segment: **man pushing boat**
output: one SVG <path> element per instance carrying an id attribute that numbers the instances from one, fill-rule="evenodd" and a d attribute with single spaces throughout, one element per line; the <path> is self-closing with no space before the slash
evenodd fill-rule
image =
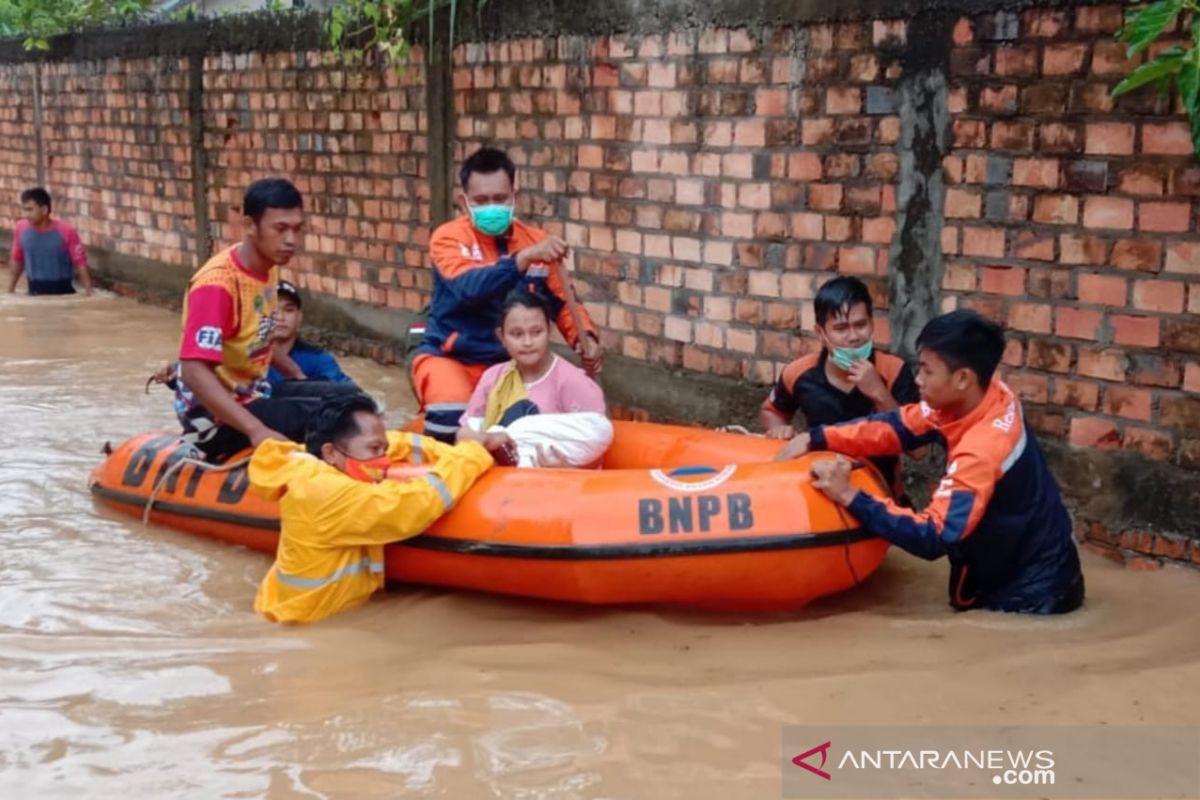
<path id="1" fill-rule="evenodd" d="M 916 379 L 922 401 L 848 423 L 820 426 L 791 440 L 777 459 L 793 458 L 811 450 L 828 450 L 855 457 L 895 455 L 939 441 L 947 448 L 947 467 L 928 507 L 919 513 L 867 495 L 849 483 L 850 462 L 842 457 L 813 464 L 813 485 L 852 513 L 865 529 L 918 556 L 931 560 L 946 556 L 950 559 L 950 602 L 957 610 L 978 609 L 1051 614 L 1073 611 L 1084 602 L 1084 581 L 1070 523 L 1058 486 L 1013 391 L 995 375 L 1006 346 L 1001 328 L 972 311 L 959 310 L 931 320 L 917 338 L 919 364 Z"/>

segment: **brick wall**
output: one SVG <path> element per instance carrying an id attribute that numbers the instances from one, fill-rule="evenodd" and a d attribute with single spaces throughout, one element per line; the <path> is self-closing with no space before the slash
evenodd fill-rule
<path id="1" fill-rule="evenodd" d="M 19 193 L 37 182 L 37 146 L 35 140 L 33 94 L 33 68 L 27 64 L 0 64 L 0 152 L 0 214 L 0 226 L 10 230 L 19 217 Z"/>
<path id="2" fill-rule="evenodd" d="M 225 243 L 241 237 L 237 213 L 245 186 L 257 177 L 287 175 L 305 195 L 308 214 L 305 252 L 287 271 L 305 289 L 391 308 L 421 309 L 432 281 L 424 265 L 430 218 L 425 152 L 424 72 L 421 51 L 415 48 L 404 72 L 376 67 L 353 69 L 336 64 L 327 52 L 212 54 L 204 58 L 205 147 L 208 166 L 208 203 L 215 242 Z"/>
<path id="3" fill-rule="evenodd" d="M 581 292 L 605 332 L 606 345 L 628 357 L 766 383 L 792 358 L 816 345 L 792 333 L 813 327 L 811 300 L 820 280 L 834 270 L 860 275 L 877 291 L 879 340 L 888 341 L 887 296 L 888 249 L 894 232 L 897 119 L 886 67 L 872 50 L 873 45 L 904 32 L 903 25 L 866 23 L 755 35 L 745 30 L 713 29 L 661 36 L 592 39 L 564 37 L 466 45 L 458 50 L 454 74 L 459 158 L 486 141 L 506 147 L 521 167 L 522 213 L 583 247 L 576 261 Z"/>
<path id="4" fill-rule="evenodd" d="M 78 222 L 88 244 L 187 268 L 208 248 L 201 216 L 216 246 L 238 238 L 235 209 L 252 178 L 285 173 L 305 192 L 310 213 L 306 252 L 288 273 L 309 291 L 410 312 L 423 306 L 431 284 L 425 254 L 434 198 L 452 188 L 451 170 L 431 167 L 445 143 L 427 134 L 452 116 L 456 160 L 485 141 L 508 148 L 520 166 L 521 214 L 577 244 L 577 283 L 611 350 L 635 361 L 768 384 L 788 360 L 813 348 L 811 298 L 821 282 L 837 272 L 859 275 L 873 287 L 879 339 L 904 349 L 928 314 L 965 305 L 1002 321 L 1011 330 L 1005 372 L 1041 432 L 1095 452 L 1119 450 L 1195 478 L 1200 467 L 1200 236 L 1196 220 L 1200 175 L 1178 100 L 1146 91 L 1114 102 L 1108 91 L 1132 66 L 1111 36 L 1121 23 L 1121 7 L 1081 6 L 834 23 L 804 18 L 773 26 L 708 23 L 688 29 L 651 22 L 636 34 L 488 31 L 502 40 L 460 44 L 444 77 L 449 108 L 430 108 L 436 85 L 417 48 L 405 71 L 336 64 L 311 36 L 303 47 L 277 43 L 258 53 L 230 47 L 118 59 L 63 56 L 40 66 L 45 93 L 44 159 L 61 214 Z M 0 64 L 0 189 L 12 196 L 36 176 L 29 63 Z M 1146 537 L 1115 531 L 1103 545 L 1129 550 Z M 6 202 L 0 220 L 11 223 L 14 207 Z"/>
<path id="5" fill-rule="evenodd" d="M 460 157 L 485 141 L 507 147 L 522 167 L 523 213 L 585 247 L 577 264 L 590 308 L 606 328 L 606 343 L 626 356 L 766 382 L 795 354 L 815 345 L 791 336 L 796 328 L 810 329 L 812 292 L 832 271 L 860 275 L 876 290 L 881 341 L 888 341 L 887 289 L 890 249 L 896 234 L 897 83 L 905 68 L 888 50 L 907 38 L 906 23 L 874 21 L 755 34 L 723 29 L 647 37 L 521 39 L 460 47 L 454 72 Z M 1187 126 L 1177 107 L 1147 91 L 1115 102 L 1108 91 L 1131 67 L 1112 35 L 1122 23 L 1119 6 L 962 17 L 952 28 L 947 107 L 953 118 L 950 148 L 942 162 L 945 190 L 941 310 L 970 306 L 1006 324 L 1012 333 L 1005 375 L 1026 400 L 1040 430 L 1086 447 L 1125 448 L 1157 460 L 1200 467 L 1200 254 L 1193 203 L 1200 184 Z"/>
<path id="6" fill-rule="evenodd" d="M 962 20 L 954 27 L 949 108 L 954 115 L 952 149 L 943 162 L 948 183 L 943 240 L 946 262 L 943 307 L 970 306 L 1008 324 L 1012 342 L 1006 359 L 1008 379 L 1034 411 L 1039 430 L 1083 447 L 1131 449 L 1148 458 L 1200 468 L 1200 243 L 1197 238 L 1195 199 L 1200 193 L 1200 170 L 1193 155 L 1189 128 L 1173 102 L 1149 90 L 1114 101 L 1109 91 L 1135 64 L 1125 60 L 1124 47 L 1111 38 L 1123 22 L 1119 6 L 1103 6 L 1064 11 L 1037 10 Z"/>
<path id="7" fill-rule="evenodd" d="M 48 64 L 42 68 L 44 160 L 47 187 L 52 191 L 55 212 L 70 220 L 88 245 L 173 265 L 190 266 L 196 261 L 195 224 L 191 199 L 192 175 L 186 84 L 186 60 L 170 57 L 144 59 Z"/>

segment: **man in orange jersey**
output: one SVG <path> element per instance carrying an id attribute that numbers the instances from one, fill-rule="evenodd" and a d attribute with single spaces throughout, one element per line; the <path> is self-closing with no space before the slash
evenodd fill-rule
<path id="1" fill-rule="evenodd" d="M 271 399 L 267 373 L 272 364 L 287 377 L 301 379 L 305 376 L 286 354 L 273 348 L 271 338 L 279 282 L 278 267 L 289 263 L 300 243 L 304 219 L 301 193 L 289 182 L 280 178 L 255 181 L 246 191 L 243 205 L 244 241 L 215 255 L 192 276 L 184 303 L 179 375 L 176 384 L 176 409 L 187 435 L 209 459 L 218 460 L 268 439 L 304 441 L 310 416 L 320 404 L 320 398 Z"/>
<path id="2" fill-rule="evenodd" d="M 577 330 L 566 302 L 568 287 L 562 285 L 555 267 L 570 251 L 565 241 L 513 218 L 516 188 L 514 163 L 503 151 L 484 147 L 470 156 L 462 166 L 457 201 L 464 215 L 439 227 L 432 235 L 430 253 L 434 274 L 432 297 L 425 333 L 412 365 L 412 382 L 425 415 L 425 434 L 452 443 L 474 387 L 486 369 L 509 358 L 496 333 L 504 300 L 511 290 L 522 284 L 548 302 L 555 322 L 566 341 L 579 353 L 590 375 L 599 374 L 603 354 L 594 326 L 583 307 L 578 309 L 584 331 Z"/>
<path id="3" fill-rule="evenodd" d="M 802 357 L 787 365 L 761 408 L 760 419 L 768 438 L 789 439 L 795 436 L 794 419 L 798 411 L 809 428 L 849 421 L 874 413 L 888 411 L 918 400 L 918 392 L 911 369 L 902 359 L 874 348 L 873 302 L 867 286 L 859 278 L 841 275 L 823 284 L 814 297 L 815 331 L 823 347 L 819 353 Z M 891 484 L 896 497 L 903 497 L 899 457 L 883 456 L 871 460 Z"/>
<path id="4" fill-rule="evenodd" d="M 1006 346 L 1001 328 L 972 311 L 959 310 L 931 320 L 918 337 L 919 368 L 916 379 L 922 402 L 853 422 L 818 427 L 791 440 L 779 458 L 795 457 L 809 450 L 829 450 L 855 457 L 894 455 L 939 441 L 947 448 L 947 467 L 929 506 L 919 513 L 870 496 L 850 484 L 850 461 L 840 457 L 815 463 L 813 485 L 852 513 L 867 530 L 920 557 L 932 560 L 945 555 L 950 561 L 949 602 L 958 610 L 981 608 L 1004 611 L 1052 614 L 1073 611 L 1084 602 L 1084 581 L 1068 515 L 1059 488 L 1016 396 L 995 374 Z"/>

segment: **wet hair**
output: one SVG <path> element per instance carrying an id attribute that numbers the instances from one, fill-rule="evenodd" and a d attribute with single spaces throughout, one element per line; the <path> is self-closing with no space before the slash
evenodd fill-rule
<path id="1" fill-rule="evenodd" d="M 499 325 L 502 329 L 510 310 L 519 307 L 541 311 L 545 317 L 548 326 L 552 323 L 552 315 L 548 302 L 541 296 L 530 291 L 524 287 L 520 287 L 511 291 L 505 298 L 499 320 Z"/>
<path id="2" fill-rule="evenodd" d="M 813 302 L 816 322 L 823 327 L 829 319 L 841 315 L 847 315 L 856 304 L 865 304 L 868 317 L 873 314 L 873 302 L 868 288 L 860 279 L 849 276 L 839 276 L 825 283 L 817 292 Z"/>
<path id="3" fill-rule="evenodd" d="M 483 147 L 468 157 L 461 167 L 460 176 L 461 185 L 465 191 L 471 174 L 492 174 L 503 170 L 511 181 L 515 180 L 516 169 L 512 160 L 504 151 L 489 147 Z"/>
<path id="4" fill-rule="evenodd" d="M 953 370 L 965 368 L 975 373 L 981 387 L 987 388 L 1003 356 L 1005 345 L 1003 328 L 972 310 L 960 309 L 935 318 L 926 324 L 916 341 L 917 350 L 926 349 L 936 354 Z"/>
<path id="5" fill-rule="evenodd" d="M 301 193 L 290 181 L 280 178 L 255 180 L 244 193 L 242 212 L 256 223 L 260 222 L 268 209 L 290 210 L 304 207 Z"/>
<path id="6" fill-rule="evenodd" d="M 339 446 L 362 432 L 355 416 L 361 412 L 377 415 L 381 412 L 373 398 L 362 393 L 336 395 L 326 399 L 312 419 L 306 440 L 306 449 L 312 455 L 320 457 L 322 445 L 329 443 Z"/>
<path id="7" fill-rule="evenodd" d="M 22 192 L 20 196 L 20 200 L 22 204 L 32 201 L 37 205 L 49 209 L 52 207 L 51 196 L 45 188 L 41 187 L 33 187 Z"/>

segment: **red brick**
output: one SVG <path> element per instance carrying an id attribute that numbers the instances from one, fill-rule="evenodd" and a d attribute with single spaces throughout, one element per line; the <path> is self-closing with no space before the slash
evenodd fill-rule
<path id="1" fill-rule="evenodd" d="M 1128 570 L 1138 572 L 1156 572 L 1161 570 L 1163 566 L 1159 561 L 1150 558 L 1134 557 L 1130 557 L 1125 560 L 1124 565 Z"/>
<path id="2" fill-rule="evenodd" d="M 1128 365 L 1128 361 L 1122 353 L 1104 350 L 1094 350 L 1081 348 L 1078 353 L 1077 373 L 1082 376 L 1117 382 L 1124 382 Z"/>
<path id="3" fill-rule="evenodd" d="M 1018 234 L 1014 253 L 1016 258 L 1052 262 L 1055 258 L 1055 236 L 1040 234 L 1030 231 L 1023 231 Z"/>
<path id="4" fill-rule="evenodd" d="M 849 73 L 849 79 L 856 82 L 869 83 L 877 79 L 879 72 L 879 63 L 875 55 L 871 53 L 864 53 L 853 56 L 850 60 Z"/>
<path id="5" fill-rule="evenodd" d="M 1115 33 L 1123 28 L 1124 20 L 1124 14 L 1122 6 L 1117 4 L 1102 6 L 1079 7 L 1074 11 L 1076 20 L 1075 26 L 1077 31 L 1083 33 Z"/>
<path id="6" fill-rule="evenodd" d="M 1100 265 L 1105 264 L 1108 258 L 1108 243 L 1101 238 L 1089 236 L 1081 237 L 1064 235 L 1059 238 L 1060 260 L 1063 264 L 1077 264 Z"/>
<path id="7" fill-rule="evenodd" d="M 1116 386 L 1106 387 L 1103 408 L 1105 414 L 1148 422 L 1151 418 L 1153 398 L 1150 391 L 1146 389 Z"/>
<path id="8" fill-rule="evenodd" d="M 1161 242 L 1147 239 L 1128 239 L 1118 241 L 1112 250 L 1112 265 L 1118 268 L 1136 270 L 1146 272 L 1158 272 L 1162 262 L 1163 246 Z"/>
<path id="9" fill-rule="evenodd" d="M 1182 353 L 1195 353 L 1200 354 L 1200 318 L 1193 316 L 1193 313 L 1178 319 L 1168 319 L 1164 321 L 1164 330 L 1162 340 L 1163 347 L 1167 350 Z M 1191 291 L 1194 295 L 1200 284 L 1196 284 L 1191 287 Z"/>
<path id="10" fill-rule="evenodd" d="M 1134 151 L 1134 144 L 1135 128 L 1134 124 L 1118 123 L 1096 123 L 1087 125 L 1085 151 L 1090 154 L 1107 155 L 1131 155 Z"/>
<path id="11" fill-rule="evenodd" d="M 1032 368 L 1045 371 L 1065 373 L 1069 370 L 1071 365 L 1072 349 L 1070 345 L 1050 342 L 1037 338 L 1029 340 L 1027 364 Z"/>
<path id="12" fill-rule="evenodd" d="M 840 209 L 843 197 L 843 188 L 841 184 L 813 184 L 808 187 L 808 201 L 809 207 L 814 210 L 836 210 Z"/>
<path id="13" fill-rule="evenodd" d="M 1003 365 L 1018 367 L 1024 364 L 1024 349 L 1023 344 L 1020 340 L 1014 339 L 1009 339 L 1006 343 L 1002 359 Z"/>
<path id="14" fill-rule="evenodd" d="M 982 202 L 982 195 L 958 189 L 951 188 L 946 191 L 945 210 L 945 216 L 949 218 L 967 219 L 979 218 L 981 214 Z"/>
<path id="15" fill-rule="evenodd" d="M 1057 195 L 1043 194 L 1036 197 L 1034 206 L 1033 217 L 1034 221 L 1050 224 L 1077 224 L 1079 213 L 1079 199 L 1072 195 Z"/>
<path id="16" fill-rule="evenodd" d="M 859 114 L 862 109 L 862 103 L 861 90 L 854 87 L 837 87 L 826 90 L 826 113 L 833 115 L 850 114 Z"/>
<path id="17" fill-rule="evenodd" d="M 1158 232 L 1185 232 L 1190 228 L 1191 210 L 1191 203 L 1153 202 L 1144 202 L 1139 204 L 1138 225 L 1139 230 Z"/>
<path id="18" fill-rule="evenodd" d="M 943 255 L 955 255 L 959 253 L 958 241 L 959 229 L 953 226 L 943 226 L 940 237 Z"/>
<path id="19" fill-rule="evenodd" d="M 806 181 L 816 181 L 822 179 L 823 169 L 821 157 L 814 153 L 792 153 L 788 158 L 788 177 L 795 180 Z"/>
<path id="20" fill-rule="evenodd" d="M 1023 295 L 1025 292 L 1026 270 L 1022 268 L 1010 267 L 984 267 L 982 271 L 982 291 L 992 294 L 1001 294 L 1015 296 Z M 969 240 L 972 235 L 978 235 L 978 232 L 970 233 L 964 232 L 965 242 Z"/>
<path id="21" fill-rule="evenodd" d="M 1007 325 L 1010 329 L 1048 335 L 1051 331 L 1051 305 L 1019 302 L 1011 306 L 1008 314 Z"/>
<path id="22" fill-rule="evenodd" d="M 1193 151 L 1193 145 L 1189 125 L 1184 122 L 1170 122 L 1168 123 L 1147 123 L 1142 125 L 1142 150 L 1145 154 L 1156 155 L 1191 155 Z"/>
<path id="23" fill-rule="evenodd" d="M 971 228 L 963 228 L 963 254 L 971 256 L 1002 258 L 1005 254 L 1005 229 Z M 988 283 L 985 276 L 985 288 Z"/>
<path id="24" fill-rule="evenodd" d="M 1141 60 L 1140 56 L 1133 59 L 1126 58 L 1127 49 L 1126 45 L 1116 42 L 1096 41 L 1093 47 L 1092 66 L 1091 70 L 1094 75 L 1101 76 L 1107 75 L 1124 77 L 1135 68 Z"/>
<path id="25" fill-rule="evenodd" d="M 1028 402 L 1041 404 L 1047 402 L 1049 387 L 1049 380 L 1046 376 L 1026 373 L 1019 373 L 1015 372 L 1008 375 L 1005 380 L 1009 387 L 1014 390 L 1021 399 Z"/>
<path id="26" fill-rule="evenodd" d="M 1181 313 L 1184 308 L 1184 298 L 1185 285 L 1179 282 L 1155 280 L 1139 280 L 1134 282 L 1133 299 L 1133 306 L 1141 310 L 1169 313 Z"/>
<path id="27" fill-rule="evenodd" d="M 1038 127 L 1038 136 L 1041 150 L 1048 152 L 1077 153 L 1082 145 L 1083 139 L 1083 132 L 1079 126 L 1063 123 L 1046 123 Z"/>
<path id="28" fill-rule="evenodd" d="M 907 20 L 890 20 L 882 21 L 876 20 L 873 24 L 873 43 L 877 46 L 884 43 L 901 44 L 907 42 Z"/>
<path id="29" fill-rule="evenodd" d="M 974 39 L 974 33 L 971 20 L 965 17 L 957 21 L 953 30 L 953 42 L 957 47 L 971 43 Z"/>
<path id="30" fill-rule="evenodd" d="M 1061 11 L 1035 10 L 1030 10 L 1023 13 L 1022 29 L 1026 36 L 1033 38 L 1056 38 L 1066 27 L 1066 13 Z"/>
<path id="31" fill-rule="evenodd" d="M 821 214 L 807 213 L 797 213 L 792 216 L 791 223 L 791 229 L 793 238 L 804 240 L 821 241 L 824 237 L 824 218 Z"/>
<path id="32" fill-rule="evenodd" d="M 1006 85 L 999 87 L 986 87 L 981 91 L 979 103 L 980 108 L 994 114 L 1011 114 L 1018 110 L 1018 88 L 1014 85 Z"/>
<path id="33" fill-rule="evenodd" d="M 1127 282 L 1123 277 L 1084 273 L 1077 276 L 1078 298 L 1082 303 L 1104 305 L 1117 308 L 1124 307 L 1127 303 Z"/>
<path id="34" fill-rule="evenodd" d="M 1165 265 L 1165 270 L 1169 272 L 1200 275 L 1200 248 L 1194 242 L 1183 242 L 1171 245 L 1167 250 Z"/>
<path id="35" fill-rule="evenodd" d="M 1156 166 L 1146 165 L 1137 165 L 1120 171 L 1118 179 L 1118 188 L 1123 193 L 1137 195 L 1152 195 L 1159 196 L 1163 194 L 1165 178 L 1164 171 Z"/>
<path id="36" fill-rule="evenodd" d="M 1031 150 L 1033 146 L 1034 130 L 1029 123 L 997 121 L 992 125 L 991 140 L 992 149 L 1023 151 Z M 986 131 L 982 122 L 977 123 L 967 120 L 955 121 L 956 141 L 956 146 L 982 148 L 985 141 L 984 135 Z M 966 134 L 968 125 L 979 124 L 978 143 L 964 144 L 959 141 L 958 128 L 960 122 Z"/>
<path id="37" fill-rule="evenodd" d="M 1153 386 L 1164 388 L 1179 388 L 1182 373 L 1177 363 L 1167 357 L 1153 353 L 1134 352 L 1129 353 L 1129 359 L 1131 366 L 1128 377 L 1129 381 L 1138 385 Z"/>
<path id="38" fill-rule="evenodd" d="M 980 120 L 973 120 L 955 119 L 952 125 L 954 147 L 977 149 L 983 148 L 987 140 L 986 136 L 987 128 L 986 123 Z"/>
<path id="39" fill-rule="evenodd" d="M 977 270 L 972 264 L 960 262 L 951 262 L 946 265 L 943 274 L 943 288 L 950 291 L 970 292 L 975 291 Z"/>
<path id="40" fill-rule="evenodd" d="M 1195 542 L 1187 537 L 1158 533 L 1154 539 L 1153 551 L 1154 555 L 1175 560 L 1186 560 L 1191 546 Z"/>
<path id="41" fill-rule="evenodd" d="M 1115 344 L 1150 348 L 1157 347 L 1159 342 L 1160 319 L 1155 317 L 1115 315 L 1108 320 L 1113 330 L 1113 340 Z"/>
<path id="42" fill-rule="evenodd" d="M 1064 378 L 1056 378 L 1052 402 L 1057 405 L 1069 407 L 1087 411 L 1094 411 L 1098 408 L 1099 400 L 1099 384 L 1087 382 L 1071 380 Z"/>
<path id="43" fill-rule="evenodd" d="M 1098 333 L 1103 316 L 1098 311 L 1066 307 L 1059 307 L 1056 312 L 1056 319 L 1055 332 L 1059 337 L 1082 339 L 1090 341 L 1097 341 Z"/>
<path id="44" fill-rule="evenodd" d="M 982 184 L 986 181 L 987 157 L 983 155 L 968 155 L 964 161 L 964 182 L 970 184 Z"/>
<path id="45" fill-rule="evenodd" d="M 1193 431 L 1200 431 L 1200 397 L 1190 396 L 1182 396 L 1180 397 L 1162 397 L 1160 401 L 1160 421 L 1163 426 L 1171 428 L 1178 428 Z"/>
<path id="46" fill-rule="evenodd" d="M 1186 364 L 1182 387 L 1185 392 L 1190 392 L 1196 394 L 1200 394 L 1200 361 Z"/>
<path id="47" fill-rule="evenodd" d="M 1103 449 L 1118 449 L 1121 443 L 1121 436 L 1115 425 L 1111 421 L 1095 417 L 1079 417 L 1071 420 L 1070 427 L 1069 440 L 1072 445 L 1078 447 L 1091 447 Z"/>
<path id="48" fill-rule="evenodd" d="M 765 117 L 786 116 L 788 112 L 788 101 L 789 93 L 787 89 L 781 88 L 760 88 L 755 95 L 755 108 L 757 115 Z"/>
<path id="49" fill-rule="evenodd" d="M 1165 461 L 1170 458 L 1174 447 L 1174 441 L 1172 435 L 1156 430 L 1130 426 L 1125 428 L 1123 448 L 1137 452 L 1149 459 L 1160 461 Z M 1157 553 L 1161 556 L 1166 553 Z"/>
<path id="50" fill-rule="evenodd" d="M 1083 224 L 1089 228 L 1112 229 L 1123 229 L 1127 230 L 1133 228 L 1134 208 L 1133 201 L 1127 199 L 1104 196 L 1092 195 L 1085 199 L 1083 218 Z"/>
<path id="51" fill-rule="evenodd" d="M 1013 185 L 1052 189 L 1059 185 L 1060 177 L 1060 162 L 1056 159 L 1032 158 L 1019 158 L 1014 160 L 1012 181 Z"/>
<path id="52" fill-rule="evenodd" d="M 1081 43 L 1046 45 L 1043 57 L 1043 75 L 1065 75 L 1081 72 L 1088 47 L 1087 44 Z"/>
<path id="53" fill-rule="evenodd" d="M 838 250 L 838 268 L 840 272 L 856 274 L 873 274 L 875 270 L 875 252 L 872 248 L 864 247 L 843 247 Z"/>
<path id="54" fill-rule="evenodd" d="M 1037 48 L 1028 46 L 1001 46 L 996 51 L 996 74 L 1003 76 L 1031 76 L 1036 74 L 1038 66 L 1038 57 Z"/>
<path id="55" fill-rule="evenodd" d="M 864 242 L 883 244 L 890 243 L 895 233 L 896 223 L 890 216 L 862 220 L 862 238 Z"/>

